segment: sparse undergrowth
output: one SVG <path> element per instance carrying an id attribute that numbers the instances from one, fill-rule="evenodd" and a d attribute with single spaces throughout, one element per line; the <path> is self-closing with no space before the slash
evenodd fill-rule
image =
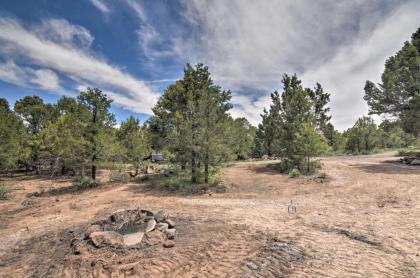
<path id="1" fill-rule="evenodd" d="M 109 179 L 112 182 L 128 182 L 129 178 L 129 176 L 124 172 L 120 170 L 112 170 L 110 174 Z"/>
<path id="2" fill-rule="evenodd" d="M 74 188 L 78 189 L 76 190 L 81 190 L 85 189 L 94 188 L 100 186 L 101 184 L 98 180 L 94 180 L 89 177 L 85 176 L 78 176 L 80 177 L 75 177 L 72 182 Z"/>

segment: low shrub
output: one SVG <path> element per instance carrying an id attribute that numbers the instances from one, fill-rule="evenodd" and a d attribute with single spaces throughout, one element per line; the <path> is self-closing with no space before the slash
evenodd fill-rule
<path id="1" fill-rule="evenodd" d="M 290 174 L 288 174 L 290 178 L 292 178 L 299 177 L 301 174 L 299 170 L 295 168 L 296 169 L 292 169 L 289 173 Z"/>
<path id="2" fill-rule="evenodd" d="M 310 161 L 308 166 L 308 164 L 307 161 L 302 162 L 300 163 L 298 168 L 302 174 L 306 175 L 310 175 L 315 173 L 320 169 L 322 168 L 321 162 L 318 160 L 313 160 L 315 161 Z"/>
<path id="3" fill-rule="evenodd" d="M 294 169 L 295 167 L 295 166 L 292 162 L 292 161 L 285 159 L 283 159 L 277 166 L 280 172 L 283 173 L 288 173 Z"/>
<path id="4" fill-rule="evenodd" d="M 3 183 L 0 183 L 0 200 L 2 200 L 7 199 L 7 195 L 13 191 L 13 188 L 10 187 Z"/>
<path id="5" fill-rule="evenodd" d="M 73 186 L 76 188 L 81 190 L 84 189 L 92 188 L 97 187 L 101 184 L 98 180 L 93 180 L 92 178 L 85 176 L 78 176 L 80 177 L 75 177 L 72 182 Z"/>
<path id="6" fill-rule="evenodd" d="M 110 174 L 109 179 L 112 182 L 127 182 L 129 180 L 129 176 L 125 172 L 118 170 L 112 170 Z"/>

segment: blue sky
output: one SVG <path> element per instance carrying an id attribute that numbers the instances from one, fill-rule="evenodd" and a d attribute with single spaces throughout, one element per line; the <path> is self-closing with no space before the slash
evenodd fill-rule
<path id="1" fill-rule="evenodd" d="M 280 80 L 283 73 L 297 73 L 303 80 L 305 86 L 312 87 L 318 81 L 331 93 L 331 107 L 334 123 L 338 129 L 348 128 L 359 117 L 367 113 L 367 107 L 362 98 L 364 83 L 367 79 L 378 82 L 386 58 L 395 53 L 420 25 L 420 2 L 415 0 L 399 1 L 374 0 L 370 1 L 286 1 L 267 0 L 263 1 L 241 0 L 221 1 L 191 0 L 122 0 L 118 1 L 104 0 L 39 0 L 2 0 L 0 4 L 0 96 L 5 97 L 12 103 L 26 95 L 40 95 L 48 102 L 54 102 L 62 95 L 74 96 L 87 86 L 99 87 L 114 100 L 112 111 L 120 121 L 133 114 L 143 121 L 151 114 L 150 109 L 167 86 L 181 77 L 185 63 L 195 63 L 202 62 L 208 65 L 216 83 L 233 92 L 233 117 L 245 116 L 253 125 L 258 123 L 262 109 L 269 105 L 269 93 L 276 89 L 281 90 Z"/>

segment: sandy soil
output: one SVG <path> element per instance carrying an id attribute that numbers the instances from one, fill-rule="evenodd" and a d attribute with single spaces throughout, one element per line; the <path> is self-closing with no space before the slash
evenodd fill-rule
<path id="1" fill-rule="evenodd" d="M 9 200 L 0 202 L 0 277 L 420 277 L 420 167 L 384 162 L 397 159 L 390 153 L 377 155 L 350 157 L 333 157 L 321 159 L 325 170 L 331 180 L 326 183 L 320 183 L 306 177 L 292 179 L 278 173 L 267 166 L 270 162 L 240 163 L 224 169 L 224 178 L 228 189 L 226 193 L 196 196 L 176 195 L 156 190 L 144 183 L 114 184 L 76 194 L 64 193 L 51 196 L 26 198 L 26 194 L 38 190 L 39 183 L 63 188 L 70 184 L 67 179 L 18 178 L 2 180 L 20 189 L 14 192 Z M 154 210 L 166 209 L 177 222 L 176 246 L 167 250 L 160 246 L 143 250 L 131 249 L 116 251 L 99 249 L 82 255 L 74 255 L 70 247 L 71 239 L 82 233 L 90 223 L 120 208 L 138 208 Z M 290 200 L 295 204 L 298 213 L 287 213 Z"/>

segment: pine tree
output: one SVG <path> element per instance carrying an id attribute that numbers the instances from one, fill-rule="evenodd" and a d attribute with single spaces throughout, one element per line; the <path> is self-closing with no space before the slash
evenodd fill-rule
<path id="1" fill-rule="evenodd" d="M 385 64 L 385 69 L 381 78 L 382 82 L 376 86 L 372 81 L 367 81 L 364 88 L 365 92 L 364 98 L 370 107 L 369 114 L 387 115 L 391 115 L 400 119 L 405 130 L 410 133 L 418 137 L 420 136 L 420 100 L 420 27 L 412 36 L 411 42 L 406 42 L 400 51 L 388 59 Z"/>
<path id="2" fill-rule="evenodd" d="M 115 125 L 115 118 L 113 114 L 109 113 L 109 109 L 112 102 L 102 91 L 96 88 L 92 89 L 88 87 L 85 92 L 81 92 L 78 98 L 79 104 L 83 105 L 87 108 L 89 117 L 87 120 L 87 125 L 84 131 L 84 137 L 87 142 L 89 142 L 89 154 L 91 162 L 91 175 L 92 179 L 96 179 L 96 171 L 97 167 L 96 163 L 100 156 L 104 146 L 101 140 L 106 132 L 106 129 Z"/>

